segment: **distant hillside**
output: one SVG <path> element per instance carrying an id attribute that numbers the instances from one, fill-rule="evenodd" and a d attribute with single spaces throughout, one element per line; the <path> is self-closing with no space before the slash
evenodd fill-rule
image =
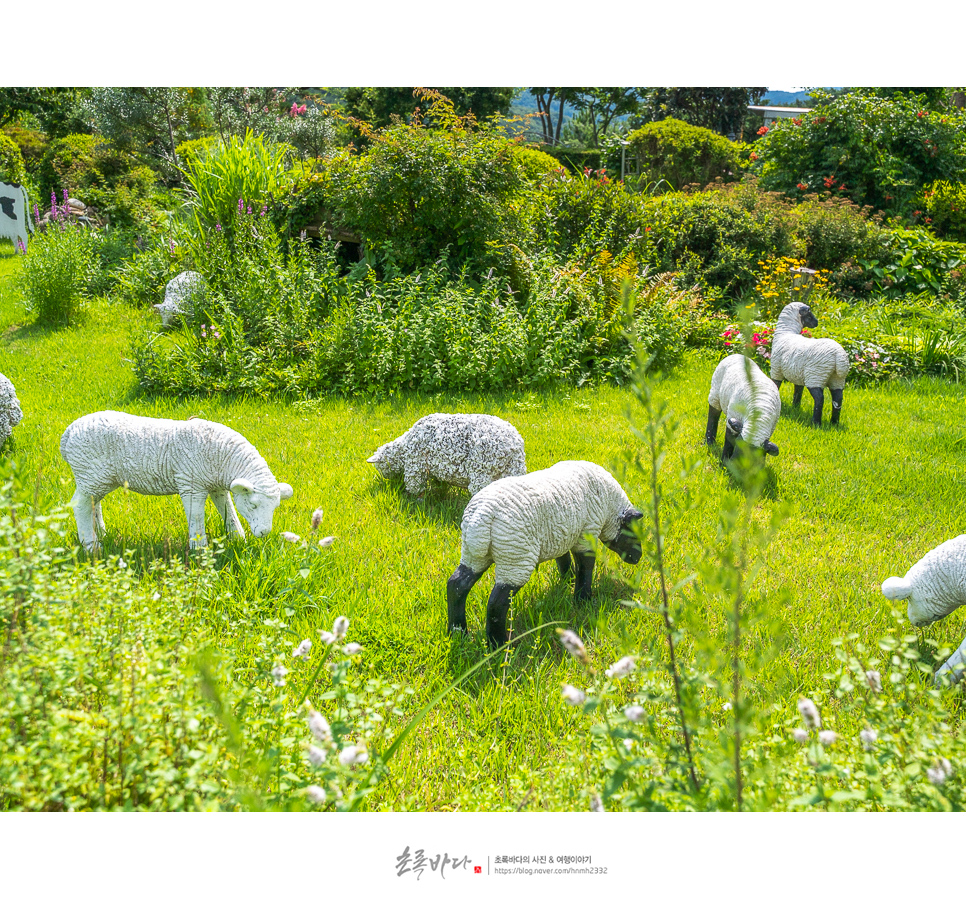
<path id="1" fill-rule="evenodd" d="M 779 106 L 806 107 L 815 105 L 815 101 L 812 99 L 807 90 L 804 89 L 796 92 L 778 91 L 767 91 L 762 98 L 762 104 L 766 104 Z"/>

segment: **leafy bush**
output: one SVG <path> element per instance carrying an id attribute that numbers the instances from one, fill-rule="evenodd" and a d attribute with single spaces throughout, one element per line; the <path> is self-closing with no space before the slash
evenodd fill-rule
<path id="1" fill-rule="evenodd" d="M 694 126 L 673 118 L 648 123 L 628 136 L 629 148 L 637 158 L 637 167 L 648 183 L 663 180 L 674 190 L 682 190 L 685 186 L 696 183 L 702 186 L 714 181 L 740 178 L 741 169 L 734 144 L 726 138 L 708 129 Z"/>
<path id="2" fill-rule="evenodd" d="M 71 222 L 65 201 L 61 207 L 54 206 L 55 213 L 44 232 L 33 235 L 20 266 L 19 284 L 28 312 L 41 324 L 68 324 L 75 318 L 83 298 L 97 278 L 99 266 L 96 237 L 91 231 Z"/>
<path id="3" fill-rule="evenodd" d="M 891 227 L 883 237 L 879 252 L 875 257 L 858 259 L 864 271 L 868 289 L 876 293 L 897 296 L 922 293 L 941 294 L 952 273 L 960 269 L 966 258 L 966 245 L 951 242 L 939 241 L 927 230 L 921 227 L 907 228 Z"/>
<path id="4" fill-rule="evenodd" d="M 57 140 L 48 147 L 40 166 L 39 179 L 44 199 L 68 189 L 75 196 L 94 208 L 100 217 L 119 227 L 145 232 L 163 225 L 166 202 L 157 187 L 157 177 L 149 168 L 141 164 L 131 155 L 114 148 L 102 138 L 92 135 L 74 134 Z"/>
<path id="5" fill-rule="evenodd" d="M 818 105 L 800 118 L 779 120 L 757 143 L 754 154 L 763 187 L 797 197 L 816 192 L 845 196 L 857 204 L 896 214 L 908 214 L 920 190 L 938 180 L 961 181 L 966 177 L 966 138 L 963 114 L 930 110 L 923 100 L 911 95 L 879 96 L 870 91 L 854 91 L 834 98 L 815 93 Z"/>
<path id="6" fill-rule="evenodd" d="M 771 257 L 795 254 L 794 222 L 783 197 L 761 192 L 753 182 L 730 185 L 714 185 L 703 191 L 691 194 L 677 192 L 640 200 L 638 217 L 648 243 L 646 251 L 660 271 L 679 271 L 684 285 L 699 285 L 707 301 L 732 301 L 753 288 L 759 262 Z"/>
<path id="7" fill-rule="evenodd" d="M 46 136 L 41 132 L 17 123 L 4 125 L 2 132 L 7 138 L 15 143 L 21 153 L 26 171 L 31 174 L 38 169 L 48 144 Z"/>
<path id="8" fill-rule="evenodd" d="M 4 134 L 0 134 L 0 180 L 14 184 L 22 184 L 26 178 L 26 170 L 23 157 L 19 148 L 16 143 Z"/>
<path id="9" fill-rule="evenodd" d="M 925 213 L 924 221 L 931 222 L 931 229 L 937 234 L 962 243 L 966 243 L 966 183 L 940 180 L 923 190 L 915 205 Z"/>

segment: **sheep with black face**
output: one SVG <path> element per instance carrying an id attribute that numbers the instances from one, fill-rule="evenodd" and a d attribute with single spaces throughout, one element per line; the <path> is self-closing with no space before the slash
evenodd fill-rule
<path id="1" fill-rule="evenodd" d="M 448 628 L 467 631 L 465 603 L 470 590 L 492 564 L 495 568 L 495 584 L 487 604 L 486 633 L 491 648 L 507 642 L 506 620 L 512 596 L 528 581 L 538 564 L 555 558 L 561 575 L 566 575 L 575 563 L 575 598 L 589 599 L 595 559 L 594 552 L 585 535 L 596 537 L 625 561 L 635 565 L 642 556 L 642 546 L 631 525 L 644 515 L 635 509 L 617 481 L 605 469 L 588 461 L 562 461 L 547 469 L 494 482 L 476 494 L 467 505 L 462 520 L 462 548 L 460 564 L 447 583 Z"/>
<path id="2" fill-rule="evenodd" d="M 788 380 L 794 384 L 793 406 L 800 406 L 803 389 L 807 387 L 814 401 L 813 426 L 821 425 L 824 402 L 824 388 L 829 388 L 832 400 L 831 424 L 837 424 L 842 406 L 844 385 L 850 365 L 846 350 L 831 338 L 808 338 L 801 334 L 804 327 L 815 328 L 819 322 L 811 310 L 805 303 L 793 302 L 785 306 L 777 321 L 772 341 L 770 377 L 780 391 L 782 381 Z"/>
<path id="3" fill-rule="evenodd" d="M 781 408 L 780 397 L 770 381 L 752 360 L 740 353 L 723 358 L 713 373 L 709 395 L 709 410 L 705 441 L 710 445 L 715 442 L 720 416 L 724 411 L 726 419 L 726 431 L 722 459 L 729 459 L 733 454 L 737 439 L 741 440 L 772 455 L 778 455 L 779 449 L 770 439 L 778 423 Z"/>

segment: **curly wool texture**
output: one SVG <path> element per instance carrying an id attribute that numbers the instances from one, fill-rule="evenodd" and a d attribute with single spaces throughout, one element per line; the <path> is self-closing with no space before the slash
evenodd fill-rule
<path id="1" fill-rule="evenodd" d="M 4 443 L 12 432 L 12 428 L 19 424 L 23 417 L 23 413 L 12 382 L 5 376 L 0 373 L 0 446 Z"/>
<path id="2" fill-rule="evenodd" d="M 849 360 L 844 348 L 832 339 L 825 338 L 811 339 L 801 335 L 803 326 L 799 310 L 807 306 L 800 302 L 791 302 L 783 309 L 776 324 L 772 342 L 770 373 L 771 379 L 777 382 L 786 381 L 809 388 L 843 389 L 849 369 Z"/>
<path id="3" fill-rule="evenodd" d="M 517 586 L 523 585 L 541 562 L 557 558 L 572 550 L 588 553 L 593 551 L 582 535 L 590 534 L 605 542 L 614 541 L 619 534 L 622 518 L 634 509 L 626 494 L 611 474 L 596 464 L 586 461 L 562 461 L 547 469 L 492 483 L 472 498 L 465 509 L 461 525 L 462 537 L 461 564 L 478 573 L 495 564 L 495 582 Z"/>
<path id="4" fill-rule="evenodd" d="M 923 626 L 943 618 L 966 603 L 966 535 L 961 535 L 944 542 L 927 553 L 907 571 L 903 577 L 890 577 L 882 583 L 882 592 L 889 600 L 908 600 L 908 617 L 913 626 Z M 937 672 L 937 676 L 948 675 L 953 682 L 959 681 L 966 672 L 966 640 Z"/>
<path id="5" fill-rule="evenodd" d="M 367 460 L 386 478 L 403 477 L 406 491 L 415 495 L 424 491 L 430 478 L 467 489 L 473 495 L 500 478 L 526 475 L 525 447 L 522 437 L 511 424 L 495 416 L 482 414 L 453 414 L 435 413 L 420 419 L 405 433 L 393 441 L 383 445 Z"/>
<path id="6" fill-rule="evenodd" d="M 161 318 L 162 326 L 167 327 L 173 324 L 176 319 L 191 314 L 190 303 L 193 296 L 204 289 L 204 279 L 200 273 L 193 271 L 183 271 L 167 283 L 163 303 L 154 306 Z"/>
<path id="7" fill-rule="evenodd" d="M 100 411 L 77 419 L 64 431 L 60 446 L 61 454 L 72 469 L 77 487 L 73 501 L 79 536 L 88 547 L 96 543 L 93 522 L 103 532 L 100 502 L 105 495 L 122 486 L 144 495 L 180 494 L 188 517 L 192 547 L 205 545 L 204 508 L 206 497 L 210 496 L 226 523 L 238 535 L 245 536 L 231 502 L 232 494 L 256 537 L 271 531 L 273 512 L 283 498 L 291 497 L 291 487 L 276 480 L 264 459 L 242 435 L 224 425 L 200 419 L 182 421 L 141 417 L 114 411 Z"/>
<path id="8" fill-rule="evenodd" d="M 724 412 L 728 418 L 739 418 L 743 423 L 739 438 L 759 448 L 770 438 L 779 421 L 781 409 L 780 395 L 773 383 L 752 360 L 740 354 L 725 357 L 718 365 L 713 373 L 708 400 L 713 408 Z"/>

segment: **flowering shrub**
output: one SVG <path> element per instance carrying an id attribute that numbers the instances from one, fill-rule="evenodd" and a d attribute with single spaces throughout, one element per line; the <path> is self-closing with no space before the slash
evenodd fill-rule
<path id="1" fill-rule="evenodd" d="M 65 188 L 61 205 L 57 204 L 56 195 L 51 195 L 51 218 L 44 231 L 32 235 L 20 264 L 19 286 L 28 311 L 42 324 L 68 324 L 74 319 L 84 296 L 98 271 L 97 240 L 91 231 L 73 221 L 67 204 L 68 193 Z"/>
<path id="2" fill-rule="evenodd" d="M 882 346 L 874 342 L 858 341 L 849 344 L 847 350 L 850 362 L 850 379 L 863 379 L 876 381 L 889 379 L 898 376 L 903 370 L 902 365 Z"/>
<path id="3" fill-rule="evenodd" d="M 803 263 L 793 257 L 780 256 L 758 262 L 760 272 L 758 282 L 755 287 L 757 299 L 763 309 L 764 315 L 775 316 L 790 302 L 805 299 L 805 293 L 801 285 L 809 285 L 809 281 L 800 274 L 796 275 L 793 270 L 800 267 L 804 267 Z M 828 294 L 830 270 L 818 269 L 809 277 L 810 285 L 807 296 L 810 302 L 818 301 Z"/>

